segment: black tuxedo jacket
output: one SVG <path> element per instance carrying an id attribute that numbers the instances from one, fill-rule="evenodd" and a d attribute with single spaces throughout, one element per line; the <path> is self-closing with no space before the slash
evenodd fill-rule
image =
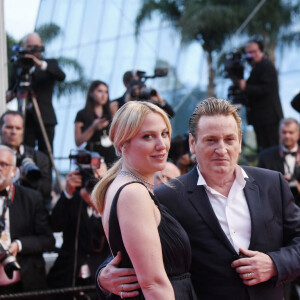
<path id="1" fill-rule="evenodd" d="M 248 123 L 258 127 L 269 124 L 278 124 L 279 120 L 283 118 L 283 114 L 279 96 L 278 79 L 276 70 L 274 66 L 270 60 L 264 58 L 260 63 L 255 64 L 248 79 L 245 91 L 247 98 L 246 106 L 247 108 L 247 117 Z"/>
<path id="2" fill-rule="evenodd" d="M 277 145 L 264 150 L 260 153 L 258 161 L 258 167 L 265 168 L 271 170 L 277 171 L 283 174 L 285 173 L 284 168 L 284 157 L 280 155 L 280 147 L 281 146 Z"/>
<path id="3" fill-rule="evenodd" d="M 21 279 L 23 291 L 32 291 L 46 288 L 46 280 L 45 263 L 42 255 L 43 252 L 52 251 L 55 245 L 55 240 L 52 233 L 49 222 L 49 216 L 44 206 L 41 194 L 34 190 L 21 186 L 15 185 L 15 193 L 12 201 L 9 207 L 10 224 L 11 240 L 20 240 L 22 247 L 22 251 L 18 253 L 16 258 L 21 267 Z"/>
<path id="4" fill-rule="evenodd" d="M 87 204 L 80 196 L 77 191 L 71 199 L 66 198 L 63 191 L 60 198 L 53 209 L 51 216 L 51 226 L 54 232 L 63 232 L 63 244 L 59 251 L 59 255 L 48 275 L 48 283 L 52 288 L 67 287 L 72 285 L 73 272 L 74 268 L 76 229 L 79 225 L 78 244 L 78 251 L 76 265 L 76 278 L 80 269 L 83 264 L 88 264 L 93 278 L 100 263 L 103 262 L 109 253 L 109 249 L 102 226 L 101 218 L 97 218 L 93 216 L 89 217 L 87 213 Z"/>
<path id="5" fill-rule="evenodd" d="M 155 192 L 160 202 L 168 207 L 187 232 L 190 239 L 192 250 L 192 262 L 191 271 L 193 284 L 199 300 L 217 300 L 221 299 L 240 300 L 283 300 L 283 294 L 282 283 L 300 274 L 300 210 L 295 204 L 289 188 L 282 175 L 277 172 L 251 167 L 243 167 L 248 176 L 244 191 L 250 212 L 251 222 L 251 237 L 249 249 L 263 252 L 268 254 L 274 262 L 278 272 L 278 276 L 270 281 L 250 287 L 245 286 L 231 264 L 237 254 L 221 227 L 211 205 L 203 186 L 197 186 L 198 175 L 196 167 L 188 173 L 170 182 L 169 186 L 165 185 L 158 187 Z"/>
<path id="6" fill-rule="evenodd" d="M 52 98 L 54 87 L 56 81 L 63 81 L 65 78 L 65 74 L 60 68 L 56 59 L 44 59 L 47 63 L 47 69 L 44 71 L 37 66 L 32 74 L 31 87 L 36 97 L 39 107 L 43 121 L 45 125 L 53 125 L 57 124 L 57 121 L 54 109 L 52 103 Z M 16 93 L 17 83 L 17 71 L 14 67 L 10 81 L 9 90 L 14 90 Z M 26 111 L 27 114 L 26 118 L 33 118 L 37 121 L 33 106 Z"/>

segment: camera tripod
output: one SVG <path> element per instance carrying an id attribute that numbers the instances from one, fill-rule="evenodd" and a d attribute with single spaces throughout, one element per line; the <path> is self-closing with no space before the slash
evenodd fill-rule
<path id="1" fill-rule="evenodd" d="M 62 191 L 62 187 L 59 173 L 56 167 L 54 162 L 53 153 L 51 147 L 45 127 L 42 119 L 40 110 L 37 101 L 36 97 L 33 91 L 30 86 L 30 83 L 26 82 L 28 84 L 20 85 L 23 83 L 21 82 L 17 91 L 18 111 L 23 114 L 24 122 L 24 132 L 25 134 L 26 111 L 26 107 L 31 100 L 38 121 L 47 150 L 50 160 L 52 166 L 55 172 L 56 176 L 56 180 L 60 191 Z"/>

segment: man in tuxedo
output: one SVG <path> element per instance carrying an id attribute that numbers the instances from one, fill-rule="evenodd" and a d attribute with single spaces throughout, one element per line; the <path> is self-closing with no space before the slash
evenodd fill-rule
<path id="1" fill-rule="evenodd" d="M 258 168 L 245 166 L 241 167 L 237 165 L 242 143 L 241 121 L 236 107 L 226 100 L 210 98 L 201 102 L 194 111 L 189 122 L 189 143 L 191 153 L 196 155 L 197 164 L 190 172 L 156 188 L 155 192 L 160 202 L 167 206 L 186 231 L 190 239 L 192 250 L 191 278 L 198 298 L 202 300 L 217 300 L 221 299 L 240 300 L 283 300 L 282 283 L 300 274 L 300 209 L 296 206 L 288 185 L 281 173 Z M 118 254 L 104 269 L 100 269 L 96 279 L 102 288 L 127 298 L 136 295 L 136 277 L 131 269 L 120 270 L 116 267 L 122 258 Z"/>
<path id="2" fill-rule="evenodd" d="M 280 144 L 266 149 L 260 153 L 258 163 L 258 167 L 264 168 L 281 172 L 288 183 L 295 198 L 295 200 L 298 206 L 300 205 L 299 183 L 300 177 L 300 149 L 298 145 L 299 135 L 299 125 L 296 119 L 290 118 L 286 118 L 281 120 L 279 130 Z"/>
<path id="3" fill-rule="evenodd" d="M 54 128 L 57 123 L 57 121 L 52 102 L 52 98 L 54 87 L 56 81 L 63 81 L 65 78 L 65 74 L 59 66 L 57 60 L 53 59 L 44 59 L 41 54 L 44 50 L 44 46 L 40 37 L 37 33 L 29 33 L 24 37 L 22 46 L 24 50 L 31 53 L 24 54 L 24 58 L 31 59 L 33 66 L 30 68 L 29 73 L 31 77 L 31 88 L 36 97 L 40 112 L 51 147 L 53 150 Z M 47 149 L 33 105 L 29 104 L 26 110 L 25 132 L 24 143 L 34 148 L 36 145 L 36 141 L 38 144 L 38 149 L 48 154 Z M 17 93 L 18 93 L 20 67 L 14 66 L 10 80 L 9 88 L 6 94 L 6 100 L 8 101 L 12 100 L 15 96 L 20 97 Z"/>
<path id="4" fill-rule="evenodd" d="M 246 52 L 251 60 L 252 70 L 247 81 L 243 79 L 239 81 L 240 89 L 245 93 L 247 100 L 246 99 L 247 119 L 249 124 L 253 125 L 256 136 L 258 152 L 272 146 L 278 145 L 279 141 L 278 134 L 279 122 L 283 117 L 283 113 L 279 96 L 279 90 L 277 74 L 275 67 L 271 61 L 264 56 L 264 46 L 262 40 L 254 39 L 249 41 L 245 48 Z"/>
<path id="5" fill-rule="evenodd" d="M 40 290 L 46 288 L 46 282 L 45 263 L 42 254 L 47 251 L 53 251 L 55 242 L 49 223 L 48 214 L 43 204 L 41 194 L 35 190 L 13 184 L 12 180 L 16 171 L 16 157 L 12 149 L 4 145 L 0 145 L 0 204 L 0 215 L 2 227 L 1 238 L 0 238 L 3 248 L 8 250 L 8 253 L 15 257 L 21 268 L 20 270 L 15 269 L 11 277 L 4 269 L 5 264 L 1 259 L 0 266 L 0 294 L 22 292 Z"/>
<path id="6" fill-rule="evenodd" d="M 47 156 L 42 152 L 22 143 L 24 130 L 24 122 L 22 114 L 16 111 L 7 111 L 0 117 L 0 126 L 1 144 L 8 146 L 14 151 L 17 156 L 17 165 L 18 169 L 14 178 L 14 182 L 20 183 L 22 185 L 38 190 L 42 195 L 45 206 L 49 209 L 51 208 L 51 200 L 52 176 L 50 162 Z M 23 164 L 28 161 L 28 159 L 23 162 L 24 158 L 29 158 L 39 169 L 39 178 L 31 178 L 30 175 L 36 173 L 24 172 Z M 29 177 L 25 175 L 29 173 Z M 29 169 L 27 166 L 27 172 Z"/>

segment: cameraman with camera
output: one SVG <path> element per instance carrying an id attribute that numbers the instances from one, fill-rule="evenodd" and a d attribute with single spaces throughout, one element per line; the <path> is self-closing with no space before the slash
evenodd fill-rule
<path id="1" fill-rule="evenodd" d="M 262 40 L 254 39 L 249 41 L 245 48 L 248 58 L 251 58 L 252 71 L 247 81 L 242 78 L 239 82 L 239 86 L 246 96 L 247 119 L 249 124 L 253 125 L 257 141 L 257 148 L 258 152 L 269 147 L 277 145 L 279 141 L 278 134 L 279 121 L 283 118 L 283 113 L 280 101 L 277 73 L 275 68 L 272 62 L 264 56 L 264 46 Z"/>
<path id="2" fill-rule="evenodd" d="M 54 87 L 56 81 L 63 81 L 65 78 L 65 74 L 59 66 L 57 60 L 53 59 L 44 59 L 41 54 L 44 50 L 44 47 L 40 37 L 37 33 L 29 33 L 23 40 L 23 50 L 19 52 L 18 60 L 15 62 L 10 80 L 9 88 L 6 94 L 6 98 L 7 102 L 11 100 L 15 97 L 20 97 L 19 92 L 20 86 L 20 74 L 24 74 L 24 69 L 28 69 L 28 76 L 30 79 L 28 83 L 35 95 L 38 103 L 42 118 L 51 147 L 53 150 L 54 128 L 57 122 L 52 102 L 52 98 Z M 48 154 L 47 148 L 40 127 L 35 110 L 31 104 L 27 106 L 26 113 L 25 135 L 24 140 L 25 144 L 34 148 L 37 140 L 39 150 Z M 31 68 L 27 68 L 30 61 L 31 63 Z"/>
<path id="3" fill-rule="evenodd" d="M 48 214 L 42 203 L 42 197 L 40 193 L 31 189 L 13 184 L 12 180 L 16 171 L 16 157 L 12 149 L 4 145 L 0 145 L 0 226 L 1 236 L 0 240 L 1 244 L 0 251 L 0 294 L 23 292 L 39 290 L 46 288 L 46 280 L 45 263 L 42 254 L 47 251 L 52 251 L 55 245 L 55 241 L 51 230 L 49 224 Z"/>
<path id="4" fill-rule="evenodd" d="M 37 190 L 42 193 L 44 204 L 50 210 L 52 177 L 50 162 L 47 156 L 42 152 L 34 149 L 26 145 L 22 144 L 24 128 L 24 122 L 22 114 L 17 111 L 7 111 L 0 117 L 0 124 L 1 144 L 8 146 L 17 154 L 17 165 L 18 169 L 14 178 L 14 182 L 20 183 L 20 184 Z"/>
<path id="5" fill-rule="evenodd" d="M 48 275 L 48 283 L 51 288 L 58 288 L 90 285 L 94 285 L 94 278 L 98 265 L 105 260 L 109 253 L 109 249 L 102 226 L 101 218 L 90 199 L 90 195 L 94 186 L 107 170 L 105 163 L 101 160 L 100 156 L 95 153 L 83 150 L 81 150 L 76 154 L 71 154 L 70 158 L 75 160 L 79 169 L 69 173 L 66 178 L 66 186 L 54 208 L 50 218 L 53 231 L 58 232 L 63 232 L 63 244 L 59 251 L 59 255 Z M 57 296 L 53 299 L 74 299 L 71 295 L 65 295 Z M 89 299 L 98 299 L 95 293 L 89 293 Z"/>
<path id="6" fill-rule="evenodd" d="M 124 73 L 123 78 L 123 82 L 126 88 L 125 94 L 121 97 L 112 101 L 110 106 L 113 114 L 114 115 L 118 109 L 128 101 L 149 101 L 163 109 L 171 119 L 175 114 L 172 108 L 162 97 L 159 92 L 151 87 L 146 87 L 145 81 L 150 78 L 162 77 L 167 76 L 168 70 L 164 69 L 156 68 L 154 72 L 154 75 L 150 76 L 146 75 L 146 72 L 137 70 L 128 71 Z"/>

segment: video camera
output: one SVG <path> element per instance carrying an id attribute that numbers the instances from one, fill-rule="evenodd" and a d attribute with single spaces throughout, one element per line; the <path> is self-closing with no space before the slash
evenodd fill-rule
<path id="1" fill-rule="evenodd" d="M 30 86 L 31 82 L 31 77 L 29 72 L 32 67 L 34 66 L 34 62 L 32 58 L 24 57 L 25 54 L 33 54 L 38 52 L 42 52 L 45 50 L 43 46 L 35 46 L 33 47 L 29 50 L 21 48 L 19 45 L 14 45 L 11 50 L 15 53 L 10 59 L 10 60 L 15 66 L 17 71 L 17 75 L 20 87 L 26 87 Z"/>
<path id="2" fill-rule="evenodd" d="M 41 178 L 41 171 L 37 165 L 35 163 L 32 156 L 28 153 L 25 152 L 23 155 L 17 154 L 17 167 L 22 167 L 24 171 L 25 176 L 28 181 L 33 183 Z"/>
<path id="3" fill-rule="evenodd" d="M 163 77 L 167 76 L 168 72 L 168 68 L 157 68 L 154 70 L 154 74 L 150 76 L 146 75 L 146 72 L 144 71 L 135 70 L 131 73 L 135 76 L 139 78 L 139 80 L 132 80 L 129 84 L 130 86 L 129 91 L 130 97 L 134 100 L 151 100 L 151 97 L 157 95 L 157 91 L 151 87 L 147 87 L 145 83 L 147 79 L 152 78 Z"/>
<path id="4" fill-rule="evenodd" d="M 91 152 L 83 149 L 81 150 L 71 150 L 69 157 L 71 163 L 72 159 L 73 161 L 77 167 L 82 178 L 82 187 L 86 185 L 88 181 L 95 178 L 94 174 L 94 170 L 100 168 L 101 164 L 101 156 L 96 152 Z"/>
<path id="5" fill-rule="evenodd" d="M 251 58 L 247 56 L 247 54 L 242 50 L 237 50 L 232 52 L 227 55 L 224 68 L 225 70 L 225 78 L 228 78 L 232 80 L 233 84 L 229 87 L 228 92 L 228 99 L 234 104 L 245 104 L 246 99 L 244 94 L 240 89 L 239 84 L 239 80 L 243 79 L 244 77 L 245 62 L 251 62 Z"/>

